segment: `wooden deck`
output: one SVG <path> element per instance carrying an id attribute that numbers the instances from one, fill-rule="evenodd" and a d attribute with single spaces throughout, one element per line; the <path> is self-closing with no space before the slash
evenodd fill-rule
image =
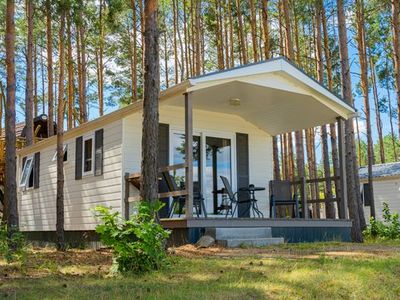
<path id="1" fill-rule="evenodd" d="M 246 227 L 250 228 L 259 227 L 270 227 L 272 232 L 273 237 L 284 237 L 285 242 L 292 243 L 306 242 L 339 241 L 347 242 L 351 241 L 351 231 L 352 221 L 347 219 L 284 219 L 256 218 L 199 218 L 185 219 L 161 219 L 161 226 L 172 231 L 170 242 L 171 245 L 179 245 L 187 243 L 196 243 L 199 238 L 204 234 L 205 228 L 241 228 Z"/>
<path id="2" fill-rule="evenodd" d="M 197 228 L 220 227 L 328 227 L 351 227 L 352 224 L 351 220 L 334 219 L 284 219 L 256 218 L 195 218 L 191 219 L 175 218 L 169 219 L 161 219 L 161 225 L 165 228 L 169 229 L 182 228 Z"/>

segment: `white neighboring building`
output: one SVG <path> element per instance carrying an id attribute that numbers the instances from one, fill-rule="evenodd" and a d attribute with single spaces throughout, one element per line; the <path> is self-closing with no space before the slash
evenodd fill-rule
<path id="1" fill-rule="evenodd" d="M 396 162 L 394 163 L 378 164 L 373 166 L 373 183 L 376 217 L 378 220 L 382 220 L 382 213 L 383 203 L 385 202 L 389 205 L 390 211 L 400 213 L 400 162 Z M 362 192 L 364 211 L 365 217 L 368 223 L 370 216 L 370 202 L 366 192 L 368 189 L 368 167 L 362 167 L 359 171 L 361 191 Z"/>

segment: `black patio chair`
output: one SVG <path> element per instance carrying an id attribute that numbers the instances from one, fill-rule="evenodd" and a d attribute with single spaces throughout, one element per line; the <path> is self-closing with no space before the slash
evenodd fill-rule
<path id="1" fill-rule="evenodd" d="M 224 208 L 226 212 L 225 217 L 226 219 L 230 211 L 231 213 L 232 218 L 233 217 L 237 209 L 239 204 L 246 203 L 250 203 L 244 214 L 248 213 L 251 207 L 251 201 L 250 197 L 246 200 L 239 200 L 237 196 L 237 192 L 234 193 L 230 184 L 227 178 L 223 176 L 220 176 L 221 179 L 224 185 L 224 191 L 226 195 L 227 195 L 229 200 L 229 204 L 224 204 Z"/>
<path id="2" fill-rule="evenodd" d="M 299 203 L 297 195 L 295 193 L 292 197 L 291 190 L 290 181 L 282 180 L 272 180 L 269 182 L 270 200 L 270 218 L 276 218 L 276 206 L 293 206 L 294 212 L 294 217 L 297 218 L 299 217 Z"/>
<path id="3" fill-rule="evenodd" d="M 199 191 L 197 193 L 195 188 L 193 200 L 193 206 L 195 209 L 197 217 L 200 217 L 202 211 L 206 219 L 207 218 L 207 214 L 204 202 L 204 199 Z M 178 206 L 178 216 L 180 217 L 183 211 L 183 207 L 185 206 L 186 202 L 186 196 L 175 196 L 171 198 L 173 198 L 171 207 L 169 213 L 169 218 L 173 217 L 173 214 Z M 164 177 L 170 192 L 173 192 L 181 190 L 176 183 L 172 175 L 167 172 L 163 172 L 163 177 Z"/>

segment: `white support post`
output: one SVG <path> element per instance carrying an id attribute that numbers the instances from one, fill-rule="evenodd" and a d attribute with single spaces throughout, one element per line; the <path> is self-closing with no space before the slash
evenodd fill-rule
<path id="1" fill-rule="evenodd" d="M 344 120 L 338 116 L 337 120 L 338 126 L 338 143 L 339 157 L 340 179 L 340 193 L 341 191 L 339 206 L 339 219 L 348 219 L 348 211 L 347 188 L 347 182 L 346 161 L 345 138 Z"/>
<path id="2" fill-rule="evenodd" d="M 192 104 L 191 93 L 184 93 L 185 99 L 185 160 L 186 164 L 185 171 L 185 188 L 187 192 L 186 201 L 186 219 L 191 219 L 193 216 L 193 111 Z"/>

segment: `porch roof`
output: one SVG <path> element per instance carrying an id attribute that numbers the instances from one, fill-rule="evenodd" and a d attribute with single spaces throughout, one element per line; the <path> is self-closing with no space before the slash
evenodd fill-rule
<path id="1" fill-rule="evenodd" d="M 182 93 L 190 92 L 194 110 L 198 109 L 238 115 L 272 135 L 298 130 L 335 122 L 337 117 L 347 119 L 355 114 L 356 110 L 341 99 L 284 58 L 277 58 L 263 62 L 196 77 L 163 92 L 161 96 L 163 104 L 178 106 L 184 106 Z"/>

